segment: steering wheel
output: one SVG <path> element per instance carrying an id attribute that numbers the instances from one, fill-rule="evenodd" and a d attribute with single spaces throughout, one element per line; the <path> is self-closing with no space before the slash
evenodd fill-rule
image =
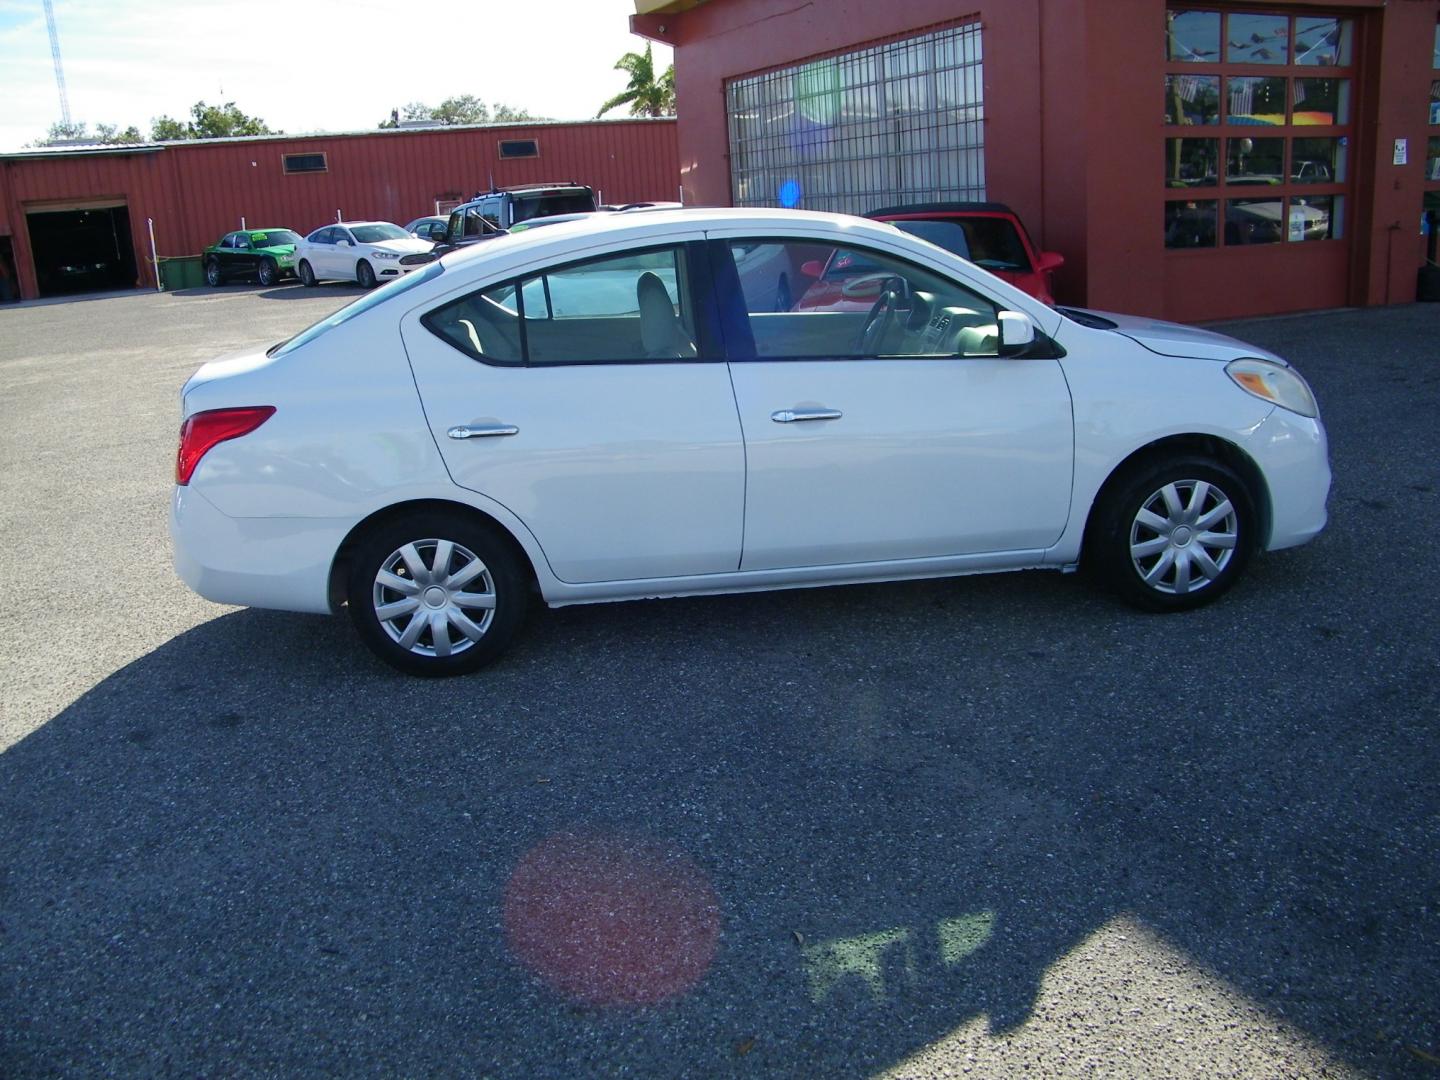
<path id="1" fill-rule="evenodd" d="M 841 287 L 841 293 L 845 298 L 852 299 L 867 298 L 872 295 L 876 295 L 890 282 L 894 279 L 894 275 L 887 272 L 876 272 L 849 279 L 844 282 Z"/>
<path id="2" fill-rule="evenodd" d="M 856 340 L 855 351 L 857 355 L 865 356 L 874 355 L 884 341 L 894 323 L 897 309 L 899 305 L 899 291 L 891 285 L 887 285 L 870 310 Z"/>

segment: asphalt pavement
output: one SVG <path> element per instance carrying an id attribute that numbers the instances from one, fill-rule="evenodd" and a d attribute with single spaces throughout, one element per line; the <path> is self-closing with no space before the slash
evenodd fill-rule
<path id="1" fill-rule="evenodd" d="M 1440 307 L 1420 305 L 1229 323 L 1224 330 L 1290 357 L 1314 385 L 1330 431 L 1335 480 L 1329 529 L 1308 546 L 1259 558 L 1230 597 L 1187 616 L 1137 615 L 1079 577 L 1040 573 L 536 611 L 515 651 L 482 674 L 438 683 L 401 677 L 369 657 L 344 620 L 227 608 L 195 598 L 172 573 L 166 527 L 183 380 L 215 354 L 288 336 L 358 293 L 287 286 L 146 294 L 0 308 L 0 520 L 11 556 L 0 594 L 0 1077 L 476 1077 L 1413 1076 L 1440 1074 L 1440 756 L 1437 752 L 1440 583 Z"/>

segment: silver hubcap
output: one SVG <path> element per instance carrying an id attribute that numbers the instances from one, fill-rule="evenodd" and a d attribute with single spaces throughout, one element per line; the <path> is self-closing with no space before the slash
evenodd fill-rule
<path id="1" fill-rule="evenodd" d="M 483 637 L 493 620 L 496 600 L 493 579 L 482 561 L 470 550 L 449 540 L 423 539 L 402 546 L 384 560 L 376 576 L 371 596 L 378 622 L 392 640 L 411 653 L 432 657 L 447 657 L 466 651 Z"/>
<path id="2" fill-rule="evenodd" d="M 1196 592 L 1212 584 L 1233 558 L 1238 540 L 1238 518 L 1234 507 L 1221 488 L 1201 480 L 1183 480 L 1165 485 L 1145 501 L 1131 526 L 1129 541 L 1133 566 L 1147 585 L 1163 593 L 1179 595 Z"/>

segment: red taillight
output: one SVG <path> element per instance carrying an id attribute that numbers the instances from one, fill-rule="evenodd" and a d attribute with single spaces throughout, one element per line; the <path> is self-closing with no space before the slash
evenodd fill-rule
<path id="1" fill-rule="evenodd" d="M 196 413 L 185 420 L 181 430 L 176 469 L 176 481 L 178 485 L 186 485 L 203 456 L 218 443 L 243 436 L 255 430 L 277 411 L 274 406 L 253 406 L 249 407 L 218 409 Z"/>

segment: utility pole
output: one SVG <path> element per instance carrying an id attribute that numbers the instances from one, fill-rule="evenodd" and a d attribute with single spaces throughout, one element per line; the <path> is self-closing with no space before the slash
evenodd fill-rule
<path id="1" fill-rule="evenodd" d="M 43 0 L 50 41 L 55 74 L 60 100 L 63 124 L 68 133 L 71 128 L 71 120 L 58 36 L 55 20 L 52 0 Z"/>

